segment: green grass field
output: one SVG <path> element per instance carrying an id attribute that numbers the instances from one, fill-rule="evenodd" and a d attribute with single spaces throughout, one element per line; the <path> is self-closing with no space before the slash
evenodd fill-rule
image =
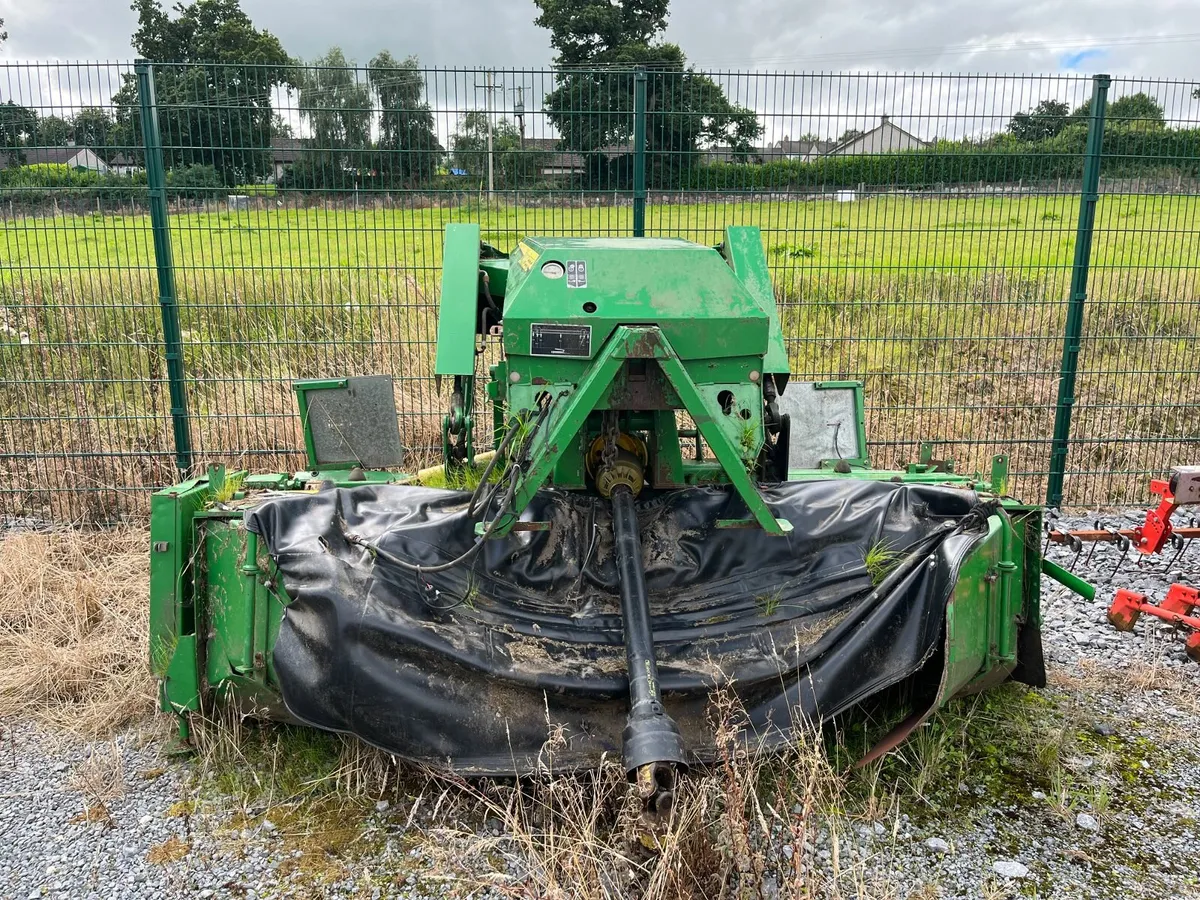
<path id="1" fill-rule="evenodd" d="M 716 244 L 726 224 L 761 226 L 797 377 L 865 379 L 875 464 L 892 465 L 914 458 L 919 440 L 942 440 L 963 469 L 985 469 L 992 452 L 1012 452 L 1020 494 L 1039 500 L 1048 456 L 1079 203 L 1075 195 L 978 198 L 884 197 L 847 203 L 769 200 L 652 205 L 646 231 Z M 485 240 L 508 250 L 524 234 L 627 235 L 632 211 L 626 206 L 462 206 L 414 208 L 282 208 L 265 196 L 248 212 L 173 213 L 171 225 L 194 437 L 202 460 L 245 460 L 256 469 L 298 466 L 300 438 L 288 384 L 292 378 L 386 371 L 396 374 L 404 440 L 415 449 L 435 445 L 444 404 L 431 379 L 442 228 L 451 221 L 481 221 Z M 123 508 L 139 508 L 138 489 L 174 478 L 152 238 L 146 215 L 25 216 L 0 222 L 0 514 L 109 518 Z M 1077 503 L 1142 502 L 1143 473 L 1200 452 L 1200 414 L 1192 403 L 1200 376 L 1194 349 L 1200 332 L 1196 274 L 1200 253 L 1200 196 L 1104 196 L 1098 206 L 1081 366 L 1069 499 Z"/>

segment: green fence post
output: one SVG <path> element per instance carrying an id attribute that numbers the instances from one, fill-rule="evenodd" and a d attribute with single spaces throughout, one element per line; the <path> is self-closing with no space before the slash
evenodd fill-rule
<path id="1" fill-rule="evenodd" d="M 646 178 L 646 123 L 647 77 L 646 71 L 639 67 L 634 73 L 633 169 L 633 236 L 644 237 L 645 230 Z"/>
<path id="2" fill-rule="evenodd" d="M 1047 507 L 1056 508 L 1061 505 L 1075 393 L 1076 379 L 1095 219 L 1096 206 L 1099 194 L 1099 180 L 1107 96 L 1111 80 L 1108 74 L 1094 76 L 1084 163 L 1075 249 L 1061 363 L 1046 501 Z"/>
<path id="3" fill-rule="evenodd" d="M 177 467 L 185 477 L 190 471 L 192 462 L 192 448 L 182 354 L 182 344 L 167 207 L 166 180 L 154 87 L 153 65 L 147 60 L 137 60 L 135 64 L 148 185 L 148 193 L 165 353 Z"/>

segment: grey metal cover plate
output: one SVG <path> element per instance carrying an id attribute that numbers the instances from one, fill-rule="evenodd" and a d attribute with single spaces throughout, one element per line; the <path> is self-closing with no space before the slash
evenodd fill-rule
<path id="1" fill-rule="evenodd" d="M 319 466 L 358 465 L 370 469 L 398 468 L 404 460 L 395 402 L 392 377 L 385 375 L 348 377 L 346 387 L 317 390 L 308 392 L 308 412 L 316 459 Z"/>
<path id="2" fill-rule="evenodd" d="M 822 460 L 852 459 L 864 457 L 867 449 L 859 446 L 855 404 L 855 390 L 851 388 L 817 388 L 815 383 L 789 381 L 783 393 L 778 399 L 779 413 L 791 416 L 788 468 L 818 468 Z"/>

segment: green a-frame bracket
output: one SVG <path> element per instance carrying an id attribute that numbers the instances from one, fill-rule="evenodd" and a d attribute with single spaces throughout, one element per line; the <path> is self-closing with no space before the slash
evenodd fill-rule
<path id="1" fill-rule="evenodd" d="M 578 385 L 547 385 L 553 405 L 541 430 L 533 436 L 528 464 L 515 491 L 510 521 L 501 521 L 491 533 L 499 537 L 511 530 L 520 514 L 550 477 L 566 448 L 576 437 L 627 359 L 654 359 L 672 386 L 729 480 L 743 500 L 754 522 L 768 534 L 786 536 L 793 528 L 787 520 L 775 518 L 747 470 L 746 462 L 737 446 L 716 419 L 695 382 L 665 336 L 657 326 L 618 326 L 593 360 L 592 365 Z"/>

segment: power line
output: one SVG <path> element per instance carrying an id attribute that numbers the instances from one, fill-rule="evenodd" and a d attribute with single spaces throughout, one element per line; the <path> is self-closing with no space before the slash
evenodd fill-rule
<path id="1" fill-rule="evenodd" d="M 767 63 L 802 63 L 862 59 L 884 59 L 936 53 L 941 55 L 958 54 L 977 54 L 1046 49 L 1069 50 L 1107 49 L 1111 47 L 1200 43 L 1200 33 L 1183 33 L 1185 34 L 1077 38 L 1017 39 L 988 44 L 933 45 L 921 47 L 881 48 L 874 50 L 862 50 L 782 57 L 755 56 L 752 61 L 744 58 L 708 59 L 706 63 L 758 64 Z"/>

